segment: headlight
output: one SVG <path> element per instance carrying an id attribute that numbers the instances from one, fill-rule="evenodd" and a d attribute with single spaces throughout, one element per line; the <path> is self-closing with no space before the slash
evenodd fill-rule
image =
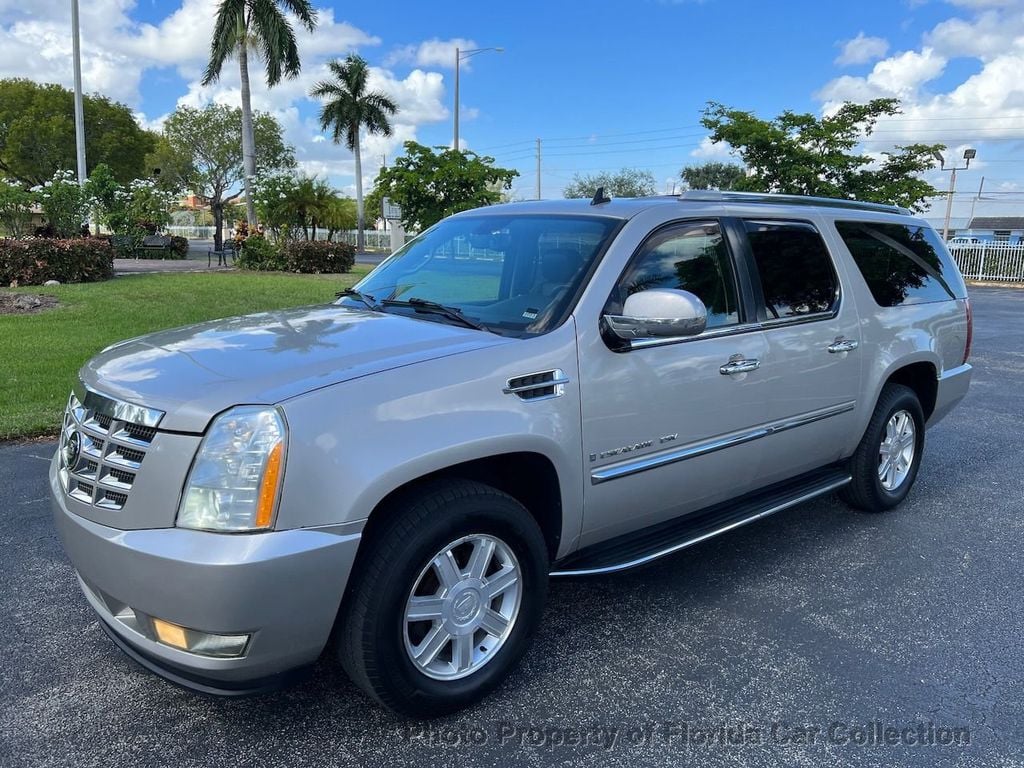
<path id="1" fill-rule="evenodd" d="M 226 532 L 265 530 L 270 528 L 274 517 L 283 473 L 286 430 L 284 419 L 277 409 L 257 406 L 241 406 L 227 411 L 214 421 L 202 442 L 189 474 L 177 518 L 178 527 Z"/>

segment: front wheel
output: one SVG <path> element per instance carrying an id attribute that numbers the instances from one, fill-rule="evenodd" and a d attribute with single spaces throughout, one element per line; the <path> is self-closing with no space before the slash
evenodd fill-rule
<path id="1" fill-rule="evenodd" d="M 417 717 L 441 715 L 470 705 L 495 688 L 524 652 L 541 615 L 547 589 L 548 557 L 543 535 L 529 512 L 513 498 L 489 486 L 469 481 L 450 481 L 429 486 L 391 511 L 385 524 L 373 531 L 365 553 L 359 558 L 346 604 L 339 619 L 338 655 L 349 676 L 377 701 L 401 713 Z"/>
<path id="2" fill-rule="evenodd" d="M 881 512 L 897 506 L 908 494 L 916 478 L 924 448 L 925 421 L 919 399 L 913 390 L 901 384 L 887 384 L 882 391 L 868 427 L 849 464 L 852 481 L 840 490 L 841 497 L 849 504 L 864 511 Z"/>

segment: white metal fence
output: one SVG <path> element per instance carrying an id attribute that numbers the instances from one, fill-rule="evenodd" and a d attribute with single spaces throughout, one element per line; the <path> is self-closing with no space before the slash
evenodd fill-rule
<path id="1" fill-rule="evenodd" d="M 214 236 L 215 226 L 185 226 L 171 225 L 166 227 L 167 234 L 194 239 L 212 240 Z M 365 244 L 367 248 L 382 249 L 391 249 L 391 231 L 364 230 Z M 333 232 L 333 241 L 338 242 L 344 242 L 355 245 L 357 238 L 356 230 Z M 327 240 L 328 230 L 318 228 L 316 235 L 316 240 Z M 223 229 L 223 236 L 225 240 L 230 238 L 234 231 L 226 225 Z M 412 238 L 415 234 L 406 233 L 405 241 Z M 300 230 L 298 237 L 303 236 Z"/>
<path id="2" fill-rule="evenodd" d="M 964 277 L 970 280 L 1001 282 L 1024 282 L 1024 244 L 996 243 L 989 242 L 972 244 L 950 244 L 949 250 Z"/>

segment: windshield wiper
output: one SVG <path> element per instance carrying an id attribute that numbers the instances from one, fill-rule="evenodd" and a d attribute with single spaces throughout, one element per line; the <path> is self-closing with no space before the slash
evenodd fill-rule
<path id="1" fill-rule="evenodd" d="M 381 305 L 377 304 L 375 299 L 372 295 L 366 294 L 351 288 L 343 290 L 334 294 L 339 298 L 348 297 L 357 299 L 368 307 L 372 311 L 382 311 Z"/>
<path id="2" fill-rule="evenodd" d="M 407 300 L 393 299 L 384 299 L 380 304 L 385 307 L 390 306 L 408 307 L 420 312 L 438 314 L 469 328 L 484 331 L 490 331 L 487 327 L 480 323 L 464 316 L 461 309 L 444 305 L 439 303 L 414 297 Z"/>

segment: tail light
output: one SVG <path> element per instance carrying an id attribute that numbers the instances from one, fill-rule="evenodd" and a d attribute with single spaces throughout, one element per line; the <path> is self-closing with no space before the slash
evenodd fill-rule
<path id="1" fill-rule="evenodd" d="M 973 338 L 973 315 L 969 298 L 965 299 L 967 325 L 965 349 L 964 352 L 963 363 L 966 363 L 970 355 Z"/>

